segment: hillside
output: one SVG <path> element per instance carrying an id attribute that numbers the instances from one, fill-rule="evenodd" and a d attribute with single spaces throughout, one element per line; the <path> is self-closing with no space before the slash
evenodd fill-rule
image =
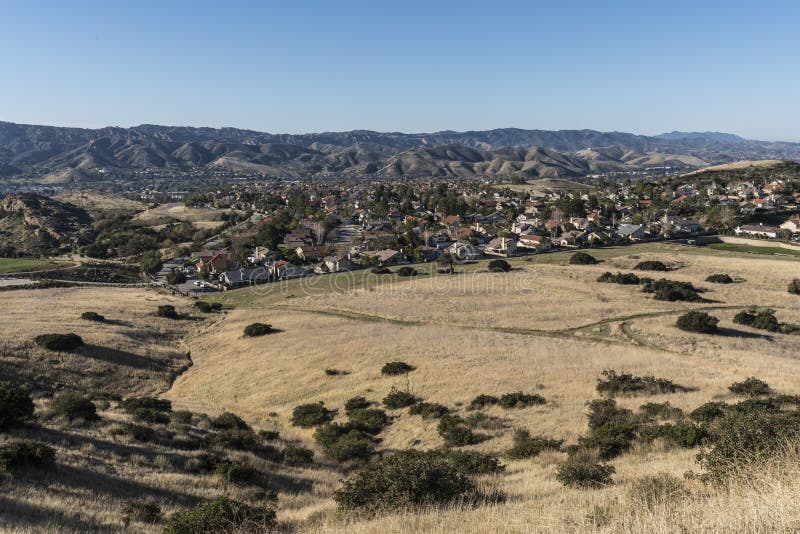
<path id="1" fill-rule="evenodd" d="M 36 180 L 47 183 L 93 182 L 144 168 L 196 169 L 203 168 L 253 172 L 269 176 L 311 176 L 329 173 L 371 174 L 379 172 L 391 177 L 419 175 L 436 176 L 467 176 L 478 174 L 502 176 L 549 177 L 579 176 L 588 173 L 636 170 L 654 166 L 668 166 L 687 169 L 745 159 L 800 159 L 800 144 L 746 140 L 729 134 L 709 133 L 675 133 L 649 137 L 620 132 L 601 132 L 590 130 L 543 131 L 509 128 L 484 131 L 419 133 L 410 134 L 363 131 L 312 133 L 299 135 L 266 133 L 228 128 L 217 129 L 145 125 L 129 128 L 105 128 L 96 130 L 29 125 L 0 122 L 0 179 L 7 180 L 35 176 Z M 538 147 L 539 153 L 527 154 Z"/>

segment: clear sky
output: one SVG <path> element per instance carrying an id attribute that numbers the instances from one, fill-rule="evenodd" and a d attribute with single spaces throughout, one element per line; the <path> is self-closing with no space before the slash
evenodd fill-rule
<path id="1" fill-rule="evenodd" d="M 0 0 L 0 121 L 90 127 L 147 123 L 200 126 L 227 126 L 288 133 L 358 129 L 413 132 L 511 127 L 550 129 L 586 128 L 652 134 L 673 130 L 719 130 L 759 139 L 800 140 L 800 1 L 614 1 L 380 1 L 221 1 L 135 0 L 71 1 Z"/>

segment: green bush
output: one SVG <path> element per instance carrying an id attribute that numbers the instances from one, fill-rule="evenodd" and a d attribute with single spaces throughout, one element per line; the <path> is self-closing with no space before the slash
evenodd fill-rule
<path id="1" fill-rule="evenodd" d="M 706 280 L 708 282 L 720 284 L 730 284 L 734 282 L 733 278 L 726 274 L 712 274 L 707 277 Z"/>
<path id="2" fill-rule="evenodd" d="M 291 420 L 292 424 L 302 428 L 309 428 L 323 424 L 333 419 L 330 411 L 326 409 L 324 403 L 320 402 L 318 403 L 313 403 L 300 405 L 294 408 Z"/>
<path id="3" fill-rule="evenodd" d="M 633 268 L 637 270 L 654 271 L 667 272 L 669 269 L 663 262 L 655 260 L 649 260 L 640 262 Z"/>
<path id="4" fill-rule="evenodd" d="M 683 417 L 683 411 L 679 408 L 671 406 L 669 402 L 657 403 L 651 401 L 640 406 L 639 410 L 645 418 L 652 420 L 653 419 L 678 419 Z"/>
<path id="5" fill-rule="evenodd" d="M 240 462 L 222 461 L 216 467 L 215 472 L 223 482 L 242 486 L 247 485 L 257 485 L 260 481 L 261 477 L 261 473 L 251 466 Z"/>
<path id="6" fill-rule="evenodd" d="M 689 388 L 676 384 L 669 379 L 661 378 L 656 378 L 650 375 L 640 376 L 635 376 L 629 373 L 618 373 L 613 370 L 605 370 L 601 373 L 604 378 L 599 379 L 596 388 L 598 393 L 612 397 L 619 395 L 650 395 L 681 392 L 689 391 Z"/>
<path id="7" fill-rule="evenodd" d="M 789 283 L 788 287 L 788 291 L 790 294 L 794 294 L 796 295 L 800 294 L 800 279 L 794 279 Z"/>
<path id="8" fill-rule="evenodd" d="M 712 316 L 707 313 L 698 311 L 691 311 L 680 316 L 675 325 L 680 329 L 689 332 L 708 334 L 715 334 L 718 330 L 717 326 L 719 321 L 717 318 Z"/>
<path id="9" fill-rule="evenodd" d="M 103 323 L 107 320 L 104 316 L 92 311 L 82 312 L 81 319 L 90 321 Z"/>
<path id="10" fill-rule="evenodd" d="M 470 404 L 470 409 L 480 409 L 489 406 L 498 404 L 501 400 L 497 397 L 492 395 L 480 394 L 473 399 Z"/>
<path id="11" fill-rule="evenodd" d="M 569 263 L 572 265 L 592 265 L 598 263 L 596 259 L 588 253 L 582 252 L 577 252 L 570 257 Z"/>
<path id="12" fill-rule="evenodd" d="M 158 435 L 155 430 L 148 426 L 131 423 L 123 423 L 116 429 L 112 430 L 112 434 L 117 435 L 126 435 L 137 441 L 144 442 L 154 442 L 158 441 Z"/>
<path id="13" fill-rule="evenodd" d="M 754 310 L 750 311 L 741 311 L 734 316 L 734 323 L 749 326 L 753 328 L 774 332 L 782 332 L 784 328 L 774 315 L 775 311 L 771 309 L 766 309 L 758 311 Z"/>
<path id="14" fill-rule="evenodd" d="M 750 377 L 741 382 L 733 383 L 728 389 L 733 393 L 737 395 L 749 397 L 754 397 L 771 395 L 773 391 L 767 383 L 754 377 Z"/>
<path id="15" fill-rule="evenodd" d="M 267 335 L 273 333 L 274 331 L 271 325 L 257 322 L 249 325 L 244 329 L 244 335 L 248 337 L 257 337 Z"/>
<path id="16" fill-rule="evenodd" d="M 218 447 L 226 449 L 231 449 L 249 451 L 253 451 L 257 449 L 259 445 L 258 437 L 252 429 L 246 429 L 233 428 L 221 430 L 211 435 L 210 439 L 212 444 Z"/>
<path id="17" fill-rule="evenodd" d="M 775 413 L 769 409 L 757 408 L 746 410 L 732 410 L 723 417 L 714 421 L 709 430 L 709 441 L 710 449 L 702 451 L 699 456 L 699 460 L 711 478 L 725 478 L 737 472 L 743 467 L 762 464 L 769 461 L 779 451 L 791 444 L 796 444 L 800 439 L 800 413 L 795 411 Z"/>
<path id="18" fill-rule="evenodd" d="M 129 414 L 134 414 L 137 410 L 144 409 L 167 413 L 171 411 L 172 406 L 171 401 L 164 399 L 160 399 L 152 397 L 130 397 L 120 402 L 119 408 Z"/>
<path id="19" fill-rule="evenodd" d="M 497 473 L 503 472 L 505 468 L 497 457 L 476 451 L 467 451 L 456 449 L 446 448 L 429 452 L 440 455 L 444 459 L 459 472 L 466 475 L 473 475 Z"/>
<path id="20" fill-rule="evenodd" d="M 659 438 L 673 445 L 684 448 L 693 448 L 699 446 L 708 433 L 705 430 L 693 423 L 687 422 L 677 422 L 643 428 L 640 433 L 640 439 L 647 444 L 655 439 Z"/>
<path id="21" fill-rule="evenodd" d="M 405 407 L 410 406 L 418 402 L 418 398 L 409 392 L 399 390 L 393 387 L 382 401 L 384 406 L 390 409 L 401 409 Z"/>
<path id="22" fill-rule="evenodd" d="M 406 277 L 410 277 L 417 276 L 417 271 L 413 268 L 409 266 L 404 266 L 400 268 L 396 272 L 398 276 Z"/>
<path id="23" fill-rule="evenodd" d="M 388 362 L 382 367 L 381 372 L 383 375 L 392 376 L 403 375 L 415 370 L 416 368 L 404 362 L 398 361 L 393 362 Z"/>
<path id="24" fill-rule="evenodd" d="M 151 409 L 143 408 L 139 408 L 134 411 L 133 416 L 135 420 L 151 424 L 160 424 L 165 425 L 170 422 L 170 416 L 166 413 Z"/>
<path id="25" fill-rule="evenodd" d="M 279 431 L 275 430 L 260 430 L 258 433 L 258 437 L 263 441 L 274 441 L 279 439 L 280 435 Z"/>
<path id="26" fill-rule="evenodd" d="M 541 405 L 546 404 L 546 399 L 538 394 L 527 394 L 520 391 L 518 392 L 502 394 L 499 400 L 499 404 L 503 409 L 523 408 L 535 405 Z"/>
<path id="27" fill-rule="evenodd" d="M 343 487 L 335 492 L 334 497 L 340 509 L 345 511 L 376 512 L 391 510 L 416 509 L 422 506 L 435 505 L 443 505 L 463 499 L 475 490 L 475 486 L 466 475 L 462 473 L 438 453 L 410 450 L 398 452 L 369 464 L 344 481 Z"/>
<path id="28" fill-rule="evenodd" d="M 178 285 L 187 282 L 188 278 L 185 272 L 175 269 L 168 273 L 166 277 L 166 281 L 171 285 Z"/>
<path id="29" fill-rule="evenodd" d="M 689 418 L 701 424 L 707 424 L 726 415 L 726 408 L 728 407 L 725 403 L 719 402 L 707 402 L 689 413 Z"/>
<path id="30" fill-rule="evenodd" d="M 484 436 L 474 433 L 470 427 L 466 423 L 464 419 L 456 415 L 445 415 L 440 420 L 437 429 L 444 441 L 446 446 L 451 447 L 455 447 L 476 444 L 483 440 Z"/>
<path id="31" fill-rule="evenodd" d="M 511 266 L 506 260 L 498 259 L 493 259 L 488 263 L 488 267 L 489 271 L 494 272 L 508 272 L 511 270 Z"/>
<path id="32" fill-rule="evenodd" d="M 35 406 L 29 392 L 8 382 L 0 382 L 0 430 L 33 421 L 34 417 Z"/>
<path id="33" fill-rule="evenodd" d="M 148 499 L 133 499 L 125 501 L 122 510 L 122 516 L 125 526 L 129 526 L 133 522 L 137 522 L 149 524 L 154 524 L 160 521 L 162 517 L 162 511 L 160 507 L 155 501 Z"/>
<path id="34" fill-rule="evenodd" d="M 55 460 L 55 450 L 47 444 L 30 440 L 17 440 L 7 442 L 0 446 L 0 468 L 8 472 L 14 472 L 29 468 L 46 468 L 53 464 Z"/>
<path id="35" fill-rule="evenodd" d="M 100 419 L 96 412 L 96 408 L 94 404 L 88 397 L 72 392 L 64 392 L 54 396 L 51 402 L 50 408 L 50 412 L 53 416 L 62 417 L 70 421 L 80 420 L 91 421 L 95 421 Z"/>
<path id="36" fill-rule="evenodd" d="M 171 418 L 174 423 L 181 424 L 191 424 L 194 415 L 191 411 L 187 410 L 177 410 L 172 412 L 171 413 Z"/>
<path id="37" fill-rule="evenodd" d="M 646 280 L 642 279 L 642 292 L 649 293 L 654 293 L 655 300 L 672 301 L 704 302 L 704 299 L 699 295 L 700 290 L 688 282 L 682 282 L 663 279 L 657 280 Z"/>
<path id="38" fill-rule="evenodd" d="M 346 413 L 348 414 L 353 411 L 367 409 L 373 404 L 365 398 L 361 396 L 357 396 L 352 398 L 345 402 L 344 408 Z"/>
<path id="39" fill-rule="evenodd" d="M 230 412 L 226 412 L 211 420 L 210 424 L 212 428 L 220 430 L 231 430 L 235 429 L 244 430 L 253 430 L 245 421 L 235 414 Z"/>
<path id="40" fill-rule="evenodd" d="M 314 434 L 314 438 L 322 447 L 326 455 L 339 462 L 356 461 L 367 461 L 374 452 L 374 444 L 368 435 L 362 431 L 357 429 L 351 424 L 343 424 L 331 423 L 318 428 Z"/>
<path id="41" fill-rule="evenodd" d="M 186 461 L 186 470 L 193 473 L 203 473 L 205 474 L 214 472 L 218 466 L 224 461 L 219 455 L 204 452 Z"/>
<path id="42" fill-rule="evenodd" d="M 605 283 L 614 283 L 624 285 L 638 285 L 640 282 L 640 278 L 636 275 L 632 273 L 619 273 L 613 274 L 610 272 L 604 272 L 597 280 L 598 282 Z"/>
<path id="43" fill-rule="evenodd" d="M 84 343 L 81 337 L 73 333 L 67 334 L 43 334 L 35 337 L 34 342 L 43 348 L 54 351 L 70 351 L 84 345 Z"/>
<path id="44" fill-rule="evenodd" d="M 276 517 L 275 511 L 267 507 L 253 507 L 226 497 L 219 497 L 214 500 L 191 509 L 177 512 L 169 518 L 164 530 L 164 534 L 216 534 L 220 532 L 267 532 L 275 525 Z"/>
<path id="45" fill-rule="evenodd" d="M 309 465 L 313 463 L 314 453 L 312 450 L 296 444 L 287 444 L 282 451 L 282 462 L 287 465 L 297 467 Z"/>
<path id="46" fill-rule="evenodd" d="M 525 429 L 518 429 L 514 431 L 512 447 L 506 452 L 506 456 L 513 459 L 522 459 L 535 457 L 544 450 L 559 450 L 564 441 L 538 436 L 531 436 L 529 431 Z"/>
<path id="47" fill-rule="evenodd" d="M 390 422 L 389 418 L 385 411 L 378 409 L 371 409 L 366 409 L 352 410 L 347 413 L 349 420 L 355 428 L 370 434 L 379 434 Z"/>
<path id="48" fill-rule="evenodd" d="M 200 312 L 205 313 L 211 313 L 213 310 L 212 306 L 210 303 L 203 301 L 195 301 L 194 305 Z"/>
<path id="49" fill-rule="evenodd" d="M 161 305 L 157 307 L 156 316 L 161 317 L 172 319 L 178 319 L 179 315 L 173 305 Z"/>
<path id="50" fill-rule="evenodd" d="M 424 419 L 433 419 L 442 417 L 450 412 L 449 408 L 443 405 L 437 403 L 421 402 L 411 406 L 409 410 L 409 415 L 419 415 Z"/>
<path id="51" fill-rule="evenodd" d="M 624 408 L 619 408 L 613 399 L 599 399 L 589 402 L 589 435 L 579 439 L 579 443 L 583 448 L 596 450 L 602 459 L 610 459 L 626 451 L 631 447 L 636 435 L 638 423 L 632 411 Z"/>
<path id="52" fill-rule="evenodd" d="M 557 480 L 565 486 L 584 488 L 599 488 L 613 483 L 611 477 L 615 472 L 615 468 L 611 465 L 600 463 L 587 456 L 576 455 L 559 465 L 556 476 Z"/>

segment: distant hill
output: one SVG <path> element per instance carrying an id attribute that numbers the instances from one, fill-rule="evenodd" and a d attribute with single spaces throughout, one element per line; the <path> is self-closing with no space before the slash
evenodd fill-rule
<path id="1" fill-rule="evenodd" d="M 800 144 L 746 140 L 734 135 L 715 132 L 676 132 L 650 137 L 621 132 L 602 132 L 591 130 L 529 130 L 509 128 L 482 131 L 419 133 L 378 132 L 363 130 L 301 134 L 275 134 L 231 128 L 201 128 L 145 125 L 129 128 L 86 129 L 28 125 L 0 122 L 0 180 L 36 177 L 36 181 L 48 183 L 90 182 L 145 168 L 169 168 L 187 170 L 202 168 L 255 172 L 266 176 L 299 178 L 337 173 L 350 174 L 384 174 L 391 177 L 422 176 L 469 176 L 473 175 L 539 177 L 577 177 L 591 173 L 637 170 L 655 166 L 691 169 L 745 159 L 800 159 Z"/>
<path id="2" fill-rule="evenodd" d="M 81 237 L 91 230 L 92 217 L 83 208 L 47 197 L 29 193 L 7 196 L 0 201 L 0 256 L 32 255 L 49 254 L 63 245 L 69 245 L 74 240 L 81 244 L 87 241 Z"/>

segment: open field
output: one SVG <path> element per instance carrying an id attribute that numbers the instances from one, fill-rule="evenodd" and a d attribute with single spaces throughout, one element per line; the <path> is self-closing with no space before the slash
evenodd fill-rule
<path id="1" fill-rule="evenodd" d="M 542 178 L 540 179 L 532 180 L 522 184 L 500 184 L 492 187 L 499 189 L 509 189 L 515 192 L 522 192 L 534 195 L 542 195 L 552 191 L 567 191 L 571 190 L 584 191 L 592 190 L 590 185 L 566 179 L 558 178 Z"/>
<path id="2" fill-rule="evenodd" d="M 26 272 L 44 270 L 57 268 L 63 265 L 52 261 L 27 258 L 0 258 L 0 274 L 10 274 L 18 272 Z"/>
<path id="3" fill-rule="evenodd" d="M 715 250 L 721 250 L 733 252 L 756 254 L 779 254 L 800 256 L 800 249 L 796 250 L 774 246 L 753 246 L 744 244 L 726 243 L 713 243 L 706 246 Z"/>
<path id="4" fill-rule="evenodd" d="M 502 455 L 511 443 L 511 430 L 520 427 L 573 444 L 586 431 L 585 402 L 598 397 L 593 387 L 604 369 L 668 378 L 692 389 L 685 392 L 619 399 L 621 405 L 635 409 L 646 401 L 665 402 L 688 411 L 710 400 L 734 400 L 726 386 L 752 375 L 762 378 L 782 393 L 796 393 L 800 388 L 800 361 L 796 359 L 796 337 L 734 325 L 733 314 L 751 305 L 773 307 L 781 321 L 793 322 L 800 308 L 800 298 L 786 293 L 787 282 L 796 276 L 800 265 L 795 257 L 754 257 L 733 251 L 663 244 L 593 250 L 602 263 L 592 266 L 566 266 L 570 254 L 550 254 L 511 261 L 515 268 L 510 274 L 485 273 L 486 261 L 460 267 L 461 275 L 445 276 L 427 273 L 412 279 L 354 273 L 292 281 L 281 287 L 237 290 L 218 297 L 236 308 L 189 340 L 195 365 L 178 378 L 166 396 L 177 405 L 200 411 L 234 410 L 256 426 L 281 428 L 282 434 L 314 445 L 310 432 L 288 425 L 293 406 L 318 400 L 339 411 L 346 399 L 360 394 L 378 403 L 394 385 L 429 401 L 444 404 L 467 416 L 466 406 L 475 395 L 522 391 L 544 395 L 547 405 L 516 410 L 486 409 L 498 425 L 487 432 L 489 439 L 470 448 Z M 704 518 L 650 509 L 646 518 L 626 504 L 629 484 L 643 475 L 665 472 L 681 477 L 685 471 L 699 470 L 694 451 L 656 445 L 639 448 L 614 460 L 616 485 L 593 491 L 565 489 L 555 479 L 555 465 L 566 455 L 549 452 L 532 461 L 507 461 L 508 471 L 485 482 L 508 493 L 508 502 L 485 508 L 386 517 L 354 524 L 336 515 L 330 491 L 320 489 L 304 501 L 282 506 L 278 514 L 309 529 L 329 532 L 500 531 L 508 532 L 601 530 L 630 531 L 643 527 L 660 532 L 700 529 L 721 530 L 737 525 L 749 531 L 759 521 L 757 505 L 729 514 L 747 495 L 711 491 L 700 483 L 685 481 L 690 491 L 686 507 L 714 511 Z M 707 290 L 704 303 L 661 302 L 633 287 L 597 283 L 596 279 L 603 271 L 627 271 L 643 259 L 664 259 L 672 272 L 639 274 L 691 282 Z M 381 449 L 432 448 L 443 444 L 434 424 L 401 410 L 389 411 L 396 419 L 381 435 Z M 683 332 L 672 325 L 685 310 L 704 310 L 719 318 L 723 335 L 705 336 Z M 418 368 L 406 377 L 382 377 L 380 367 L 392 360 L 407 361 Z M 243 338 L 242 329 L 254 320 L 272 324 L 280 332 L 261 338 Z M 785 529 L 800 517 L 793 507 L 784 518 L 771 516 L 763 531 Z M 706 276 L 723 272 L 743 281 L 729 286 L 706 283 Z M 795 470 L 781 474 L 784 487 L 797 482 L 800 477 Z M 336 487 L 335 474 L 322 475 L 329 490 Z M 350 374 L 327 377 L 325 369 L 343 370 Z"/>
<path id="5" fill-rule="evenodd" d="M 139 213 L 134 217 L 134 221 L 141 223 L 148 226 L 157 226 L 177 221 L 185 222 L 189 222 L 198 228 L 203 228 L 216 227 L 222 224 L 221 215 L 223 211 L 188 207 L 184 203 L 171 203 L 163 204 L 153 208 L 147 209 Z"/>
<path id="6" fill-rule="evenodd" d="M 94 216 L 97 215 L 108 215 L 131 214 L 144 210 L 146 206 L 144 203 L 119 196 L 90 190 L 85 190 L 81 191 L 70 191 L 59 194 L 54 198 L 81 207 Z"/>

